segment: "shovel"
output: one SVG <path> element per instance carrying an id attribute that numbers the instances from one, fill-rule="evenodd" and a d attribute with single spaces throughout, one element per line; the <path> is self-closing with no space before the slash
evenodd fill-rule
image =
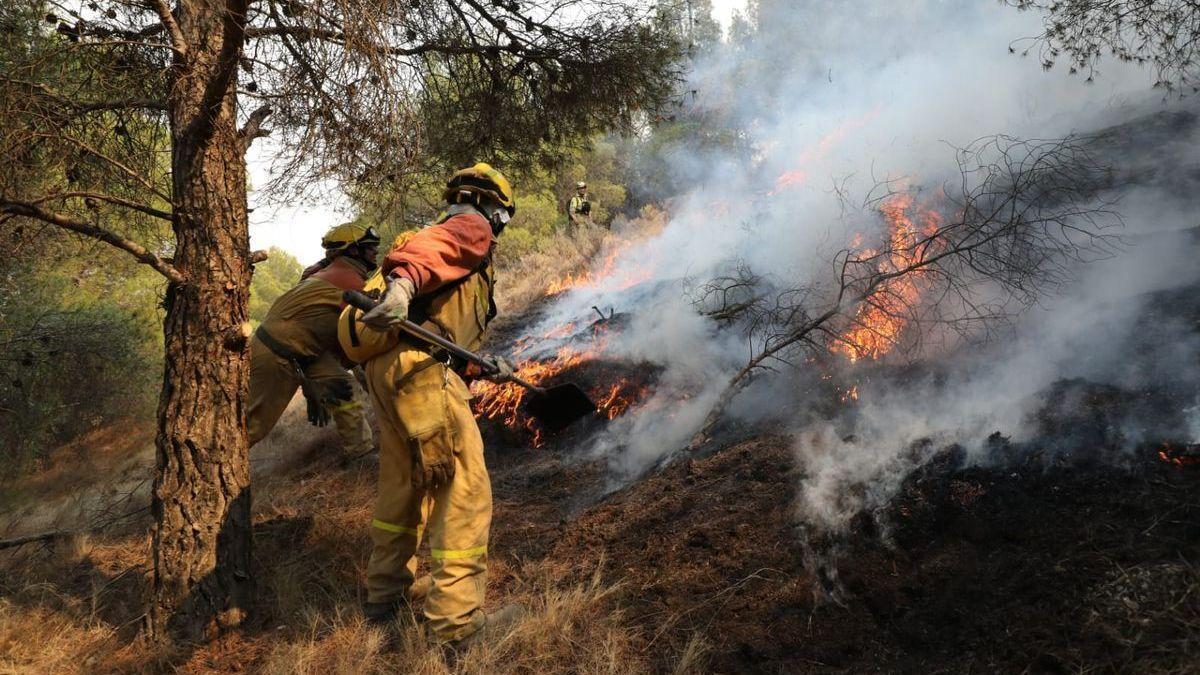
<path id="1" fill-rule="evenodd" d="M 541 423 L 548 431 L 558 431 L 597 410 L 597 406 L 578 385 L 569 382 L 548 387 L 540 387 L 515 376 L 509 376 L 509 380 L 529 390 L 534 395 L 526 399 L 526 412 Z M 490 361 L 408 320 L 399 323 L 400 328 L 414 337 L 445 350 L 451 354 L 477 365 L 490 374 L 497 372 L 495 365 Z M 348 304 L 364 312 L 372 310 L 378 303 L 361 292 L 346 289 L 343 293 L 343 300 Z"/>

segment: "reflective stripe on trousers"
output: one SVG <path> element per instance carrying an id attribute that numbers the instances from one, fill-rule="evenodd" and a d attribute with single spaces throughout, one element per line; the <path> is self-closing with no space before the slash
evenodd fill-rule
<path id="1" fill-rule="evenodd" d="M 380 425 L 380 466 L 378 498 L 370 532 L 374 544 L 367 571 L 368 602 L 393 601 L 404 597 L 415 576 L 417 550 L 424 536 L 430 540 L 432 585 L 423 610 L 434 638 L 441 641 L 462 639 L 482 626 L 486 583 L 488 538 L 492 511 L 491 488 L 484 459 L 482 439 L 468 404 L 469 393 L 459 377 L 440 364 L 428 368 L 429 354 L 403 344 L 365 364 L 370 394 Z M 454 449 L 455 475 L 450 482 L 431 491 L 419 491 L 412 487 L 413 454 L 420 452 L 422 443 L 447 443 Z"/>

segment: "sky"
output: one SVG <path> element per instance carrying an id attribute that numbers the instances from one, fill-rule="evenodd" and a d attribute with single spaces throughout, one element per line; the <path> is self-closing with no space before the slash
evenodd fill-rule
<path id="1" fill-rule="evenodd" d="M 308 203 L 269 204 L 261 192 L 252 189 L 249 197 L 251 246 L 255 249 L 281 248 L 298 258 L 304 265 L 314 262 L 324 255 L 319 243 L 322 235 L 330 228 L 353 217 L 348 204 L 331 195 L 321 200 Z M 269 166 L 276 148 L 266 139 L 261 139 L 252 146 L 248 157 L 251 187 L 260 187 L 268 183 L 270 175 Z M 735 10 L 743 10 L 747 0 L 712 0 L 714 18 L 727 30 Z M 337 194 L 335 190 L 324 191 Z"/>
<path id="2" fill-rule="evenodd" d="M 746 4 L 746 0 L 712 0 L 713 12 L 713 16 L 721 25 L 723 29 L 728 30 L 734 12 L 744 10 Z"/>

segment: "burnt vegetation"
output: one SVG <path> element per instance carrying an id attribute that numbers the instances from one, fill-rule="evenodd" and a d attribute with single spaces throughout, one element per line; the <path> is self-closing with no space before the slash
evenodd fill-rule
<path id="1" fill-rule="evenodd" d="M 968 339 L 986 339 L 1031 305 L 1069 281 L 1076 265 L 1111 255 L 1119 249 L 1120 216 L 1101 193 L 1112 186 L 1111 171 L 1088 151 L 1087 139 L 1021 140 L 1000 136 L 978 140 L 957 150 L 958 178 L 924 192 L 897 181 L 880 182 L 859 208 L 845 209 L 850 230 L 862 232 L 851 245 L 815 256 L 816 272 L 805 283 L 761 277 L 744 260 L 733 263 L 733 273 L 704 282 L 693 295 L 698 311 L 742 330 L 750 347 L 747 363 L 733 375 L 691 446 L 700 446 L 734 396 L 759 373 L 785 368 L 794 369 L 834 352 L 856 360 L 876 358 L 893 350 L 919 352 L 923 338 L 951 332 Z"/>

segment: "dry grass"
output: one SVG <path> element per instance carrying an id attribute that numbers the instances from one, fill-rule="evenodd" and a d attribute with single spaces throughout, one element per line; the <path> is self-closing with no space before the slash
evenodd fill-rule
<path id="1" fill-rule="evenodd" d="M 101 661 L 110 661 L 115 643 L 113 632 L 105 623 L 93 618 L 80 618 L 67 611 L 55 610 L 40 606 L 24 606 L 6 599 L 0 599 L 0 673 L 59 673 L 80 672 L 90 667 L 97 667 Z"/>
<path id="2" fill-rule="evenodd" d="M 615 236 L 608 230 L 598 227 L 586 227 L 573 231 L 570 235 L 560 232 L 544 243 L 541 251 L 525 255 L 514 261 L 505 261 L 502 256 L 498 263 L 497 303 L 500 309 L 501 320 L 514 318 L 533 302 L 544 297 L 549 282 L 586 267 L 589 262 L 605 241 Z"/>
<path id="3" fill-rule="evenodd" d="M 0 553 L 0 673 L 140 672 L 387 673 L 634 673 L 660 670 L 664 662 L 676 661 L 678 674 L 702 671 L 705 651 L 698 638 L 672 659 L 621 609 L 626 588 L 595 575 L 585 583 L 563 582 L 560 570 L 548 561 L 531 561 L 513 570 L 514 562 L 498 556 L 491 561 L 495 583 L 489 590 L 489 608 L 518 602 L 530 611 L 511 629 L 456 655 L 428 642 L 419 622 L 385 630 L 365 623 L 360 610 L 369 544 L 368 529 L 375 497 L 375 467 L 370 458 L 344 468 L 337 463 L 336 440 L 328 433 L 314 435 L 297 410 L 289 410 L 273 434 L 252 452 L 255 487 L 255 554 L 259 588 L 254 622 L 243 631 L 190 651 L 168 651 L 148 645 L 140 636 L 149 571 L 148 515 L 142 512 L 93 538 L 74 537 L 49 545 L 34 545 Z M 28 482 L 24 494 L 61 497 L 41 508 L 57 523 L 82 509 L 57 505 L 73 495 L 125 485 L 133 468 L 144 467 L 145 437 L 138 437 L 132 446 L 101 450 L 108 467 L 93 466 L 95 455 L 71 452 Z M 599 229 L 556 238 L 547 251 L 512 264 L 504 272 L 501 301 L 511 311 L 543 297 L 547 281 L 585 267 L 591 255 L 618 236 Z M 65 482 L 84 463 L 91 468 Z"/>
<path id="4" fill-rule="evenodd" d="M 154 650 L 137 635 L 146 583 L 145 541 L 133 538 L 97 543 L 78 541 L 8 561 L 0 591 L 0 673 L 135 672 L 214 673 L 236 671 L 272 673 L 411 673 L 427 675 L 458 673 L 635 673 L 656 671 L 664 661 L 675 661 L 677 674 L 703 671 L 704 645 L 696 639 L 674 658 L 653 652 L 647 633 L 621 608 L 626 591 L 621 583 L 608 583 L 596 573 L 585 583 L 562 583 L 559 569 L 545 560 L 525 564 L 513 575 L 503 561 L 493 561 L 501 577 L 514 580 L 490 591 L 489 608 L 518 602 L 529 610 L 524 618 L 503 634 L 497 634 L 460 654 L 450 654 L 428 640 L 418 618 L 384 630 L 365 623 L 359 609 L 362 568 L 368 548 L 365 527 L 360 521 L 362 508 L 350 508 L 345 517 L 286 514 L 292 500 L 311 499 L 310 508 L 337 493 L 359 502 L 369 493 L 349 471 L 331 481 L 297 481 L 295 490 L 280 490 L 257 518 L 260 585 L 259 620 L 244 633 L 231 635 L 189 653 Z"/>
<path id="5" fill-rule="evenodd" d="M 502 634 L 496 634 L 461 653 L 450 653 L 431 643 L 420 628 L 403 623 L 398 630 L 384 630 L 365 624 L 357 614 L 311 615 L 307 631 L 299 638 L 276 645 L 262 665 L 262 672 L 307 674 L 330 673 L 380 673 L 403 672 L 418 675 L 538 673 L 576 673 L 588 675 L 653 672 L 643 633 L 629 622 L 619 605 L 621 585 L 605 585 L 597 574 L 589 583 L 562 587 L 555 583 L 545 567 L 531 566 L 524 570 L 532 574 L 534 581 L 521 583 L 503 601 L 522 603 L 528 610 L 526 617 Z M 703 644 L 695 639 L 682 656 L 675 671 L 680 674 L 703 671 Z"/>

